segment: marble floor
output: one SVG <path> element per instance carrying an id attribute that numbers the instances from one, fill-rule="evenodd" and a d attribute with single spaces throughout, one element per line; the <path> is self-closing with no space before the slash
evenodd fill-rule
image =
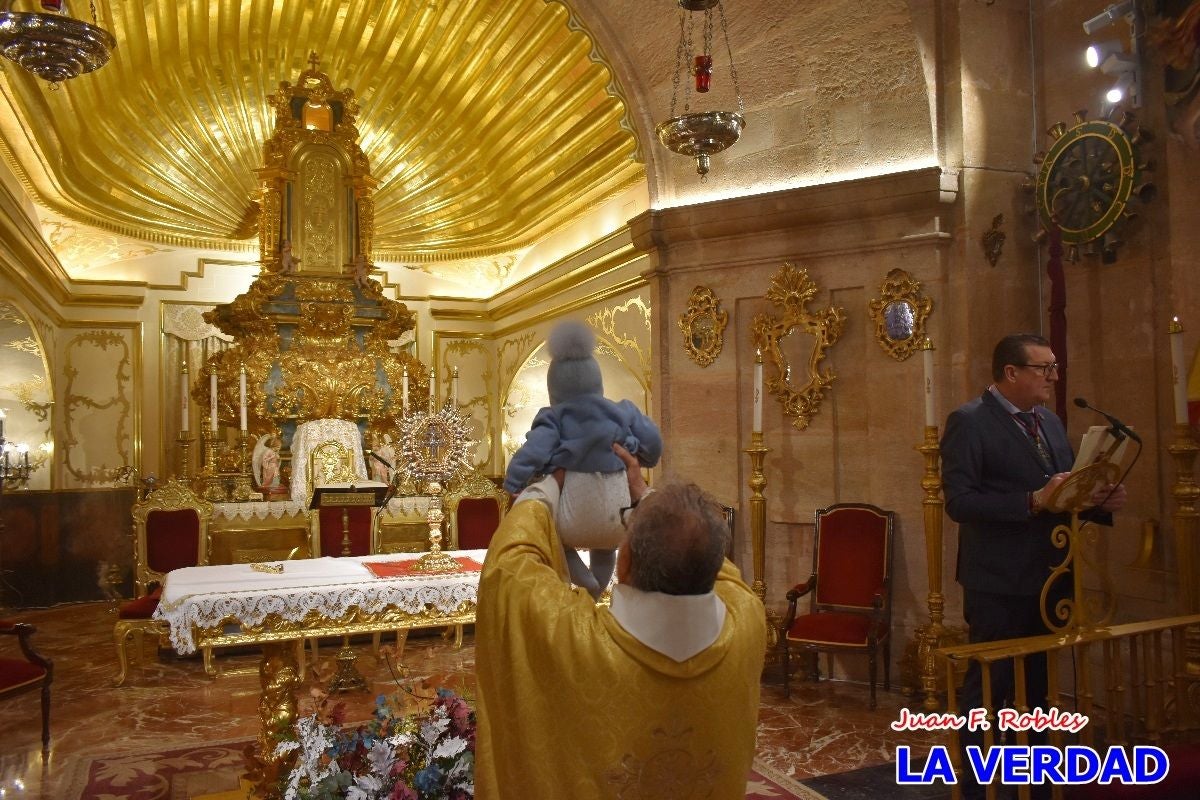
<path id="1" fill-rule="evenodd" d="M 40 751 L 39 694 L 32 692 L 0 699 L 0 798 L 45 798 L 72 800 L 66 781 L 72 765 L 97 757 L 253 738 L 258 730 L 257 706 L 259 687 L 255 652 L 220 654 L 216 660 L 223 674 L 214 679 L 205 676 L 199 658 L 180 658 L 166 650 L 150 665 L 133 667 L 124 686 L 112 687 L 117 670 L 112 634 L 114 617 L 107 603 L 85 603 L 4 615 L 37 625 L 36 647 L 55 662 L 51 718 L 52 750 L 46 758 Z M 867 687 L 843 682 L 793 682 L 791 698 L 784 698 L 781 688 L 770 675 L 764 679 L 758 729 L 758 758 L 766 765 L 797 780 L 891 762 L 897 744 L 909 744 L 922 753 L 934 740 L 931 734 L 896 734 L 887 727 L 901 707 L 917 705 L 901 694 L 880 692 L 878 709 L 867 711 Z M 410 637 L 403 660 L 408 679 L 473 692 L 474 647 L 469 633 L 461 650 L 434 632 Z M 360 646 L 359 669 L 373 682 L 371 693 L 342 695 L 352 706 L 348 719 L 367 718 L 374 696 L 395 686 L 386 661 L 373 655 L 369 641 Z M 323 647 L 320 670 L 329 670 L 334 647 Z M 355 713 L 352 703 L 362 703 L 361 713 Z"/>

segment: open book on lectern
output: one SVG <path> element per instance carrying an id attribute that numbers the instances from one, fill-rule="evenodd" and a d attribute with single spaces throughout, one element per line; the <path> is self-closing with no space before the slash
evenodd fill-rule
<path id="1" fill-rule="evenodd" d="M 1102 425 L 1091 426 L 1083 435 L 1072 470 L 1072 474 L 1093 464 L 1104 462 L 1116 464 L 1119 469 L 1119 474 L 1123 474 L 1133 456 L 1129 437 L 1117 438 L 1110 427 Z"/>

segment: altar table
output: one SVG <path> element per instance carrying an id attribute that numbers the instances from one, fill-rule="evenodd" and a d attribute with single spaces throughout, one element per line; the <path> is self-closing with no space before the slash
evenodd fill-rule
<path id="1" fill-rule="evenodd" d="M 255 778 L 259 797 L 267 797 L 280 772 L 289 768 L 285 758 L 274 754 L 280 732 L 292 730 L 296 712 L 295 691 L 302 681 L 299 665 L 289 642 L 313 636 L 358 634 L 434 626 L 470 624 L 475 620 L 479 572 L 423 573 L 384 578 L 376 577 L 364 563 L 415 561 L 421 554 L 404 553 L 361 557 L 302 559 L 263 565 L 243 564 L 188 567 L 168 572 L 155 617 L 167 622 L 174 647 L 179 653 L 191 653 L 199 647 L 262 644 L 260 717 L 262 721 Z M 482 565 L 486 550 L 448 551 L 450 557 L 464 557 Z"/>

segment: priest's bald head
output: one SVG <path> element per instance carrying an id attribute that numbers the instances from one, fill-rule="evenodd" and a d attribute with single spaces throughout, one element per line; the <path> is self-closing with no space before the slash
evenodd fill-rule
<path id="1" fill-rule="evenodd" d="M 674 595 L 697 595 L 711 592 L 728 548 L 729 532 L 722 508 L 712 496 L 692 483 L 671 483 L 662 488 L 644 495 L 626 518 L 628 534 L 618 558 L 618 580 L 639 590 Z"/>

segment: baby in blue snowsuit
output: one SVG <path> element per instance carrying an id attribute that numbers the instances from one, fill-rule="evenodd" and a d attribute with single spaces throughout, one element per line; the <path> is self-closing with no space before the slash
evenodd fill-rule
<path id="1" fill-rule="evenodd" d="M 558 324 L 549 334 L 547 345 L 552 359 L 546 376 L 551 406 L 540 409 L 522 447 L 511 457 L 503 488 L 516 495 L 536 476 L 548 475 L 561 468 L 566 471 L 555 522 L 563 545 L 572 582 L 599 598 L 610 581 L 616 561 L 616 550 L 625 537 L 619 509 L 631 505 L 624 465 L 611 448 L 614 443 L 622 444 L 643 466 L 653 467 L 661 457 L 662 441 L 658 427 L 629 400 L 614 402 L 604 397 L 601 370 L 593 355 L 596 339 L 586 324 L 568 321 Z M 589 549 L 590 571 L 575 548 Z"/>

